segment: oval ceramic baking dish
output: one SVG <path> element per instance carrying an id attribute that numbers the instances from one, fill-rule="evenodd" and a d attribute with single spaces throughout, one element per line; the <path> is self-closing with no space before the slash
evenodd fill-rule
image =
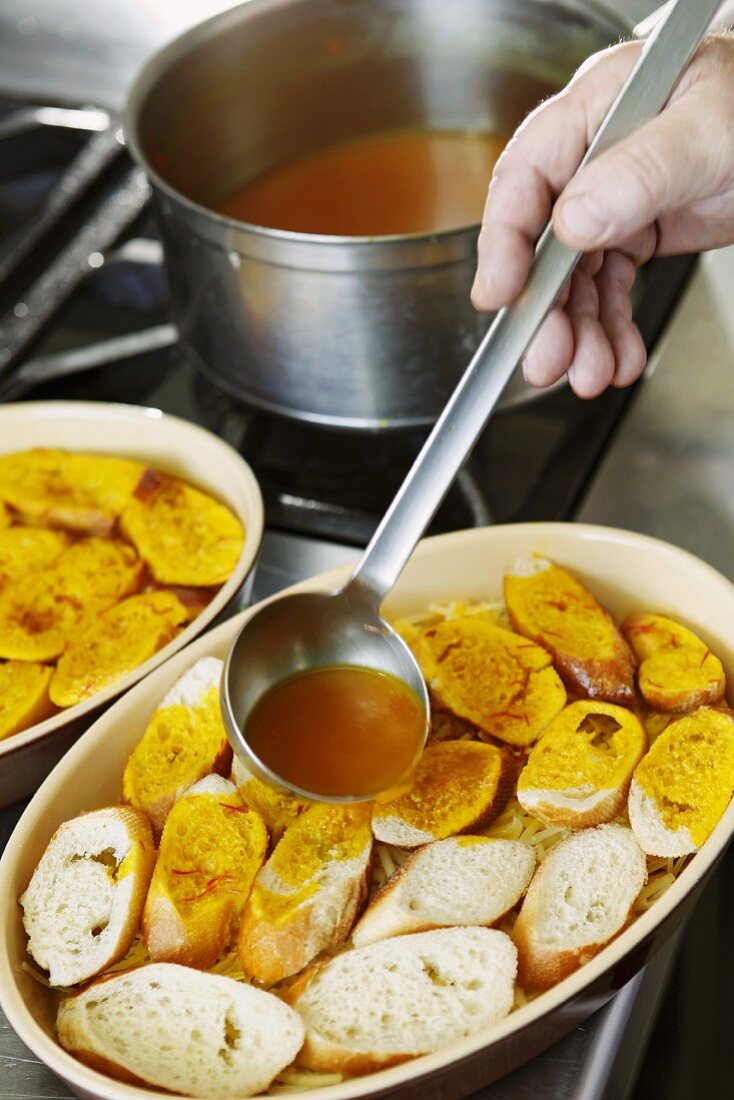
<path id="1" fill-rule="evenodd" d="M 384 610 L 392 619 L 419 612 L 433 601 L 490 599 L 500 595 L 503 570 L 518 557 L 535 551 L 570 569 L 617 618 L 642 607 L 661 609 L 688 625 L 720 656 L 728 674 L 734 676 L 734 586 L 703 562 L 665 543 L 628 532 L 574 524 L 525 524 L 461 532 L 428 540 L 419 546 Z M 81 812 L 119 801 L 123 768 L 158 701 L 187 667 L 205 655 L 223 656 L 246 615 L 246 611 L 182 651 L 108 710 L 70 751 L 35 796 L 17 826 L 0 863 L 0 1003 L 21 1039 L 80 1096 L 96 1100 L 152 1100 L 162 1094 L 108 1078 L 75 1060 L 55 1042 L 53 996 L 23 969 L 26 939 L 17 901 L 57 825 Z M 467 1095 L 538 1053 L 598 1008 L 650 958 L 685 918 L 734 833 L 734 804 L 730 804 L 715 830 L 672 885 L 616 939 L 579 970 L 495 1024 L 434 1053 L 372 1075 L 309 1091 L 309 1100 L 346 1100 L 370 1096 L 422 1097 L 427 1089 L 446 1100 Z M 300 589 L 333 589 L 345 578 L 337 571 L 306 582 Z"/>
<path id="2" fill-rule="evenodd" d="M 218 498 L 235 513 L 245 528 L 245 543 L 234 571 L 203 610 L 172 641 L 122 679 L 87 700 L 0 741 L 0 807 L 20 800 L 32 792 L 100 710 L 197 636 L 234 600 L 249 578 L 259 550 L 263 528 L 263 508 L 259 486 L 249 466 L 232 447 L 202 428 L 154 409 L 107 403 L 51 401 L 10 404 L 0 408 L 0 455 L 41 447 L 137 459 L 189 482 Z"/>

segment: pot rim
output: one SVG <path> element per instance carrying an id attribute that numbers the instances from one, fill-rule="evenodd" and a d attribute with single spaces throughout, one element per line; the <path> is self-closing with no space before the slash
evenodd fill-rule
<path id="1" fill-rule="evenodd" d="M 138 130 L 144 108 L 161 77 L 199 46 L 247 20 L 251 13 L 257 16 L 263 9 L 289 7 L 303 0 L 247 0 L 235 7 L 219 13 L 189 28 L 151 56 L 137 73 L 129 93 L 123 117 L 123 129 L 128 150 L 154 186 L 176 205 L 181 206 L 198 221 L 205 221 L 209 230 L 215 230 L 222 238 L 215 243 L 232 243 L 232 236 L 262 238 L 263 242 L 304 243 L 315 247 L 343 245 L 366 250 L 378 246 L 396 246 L 415 243 L 457 240 L 463 236 L 474 235 L 480 227 L 480 221 L 461 226 L 426 232 L 364 236 L 308 233 L 262 226 L 232 218 L 191 199 L 165 180 L 151 163 L 143 149 Z M 611 35 L 628 35 L 632 29 L 632 23 L 616 12 L 606 0 L 556 0 L 558 7 L 601 27 L 607 26 Z M 540 6 L 545 0 L 528 0 Z"/>

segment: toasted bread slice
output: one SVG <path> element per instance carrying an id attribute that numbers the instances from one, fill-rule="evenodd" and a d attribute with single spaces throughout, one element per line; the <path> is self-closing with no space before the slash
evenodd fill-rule
<path id="1" fill-rule="evenodd" d="M 503 751 L 491 745 L 468 741 L 447 741 L 429 745 L 423 754 L 416 769 L 414 781 L 410 790 L 389 803 L 374 805 L 372 827 L 376 840 L 404 848 L 415 848 L 432 841 L 472 831 L 487 823 L 501 808 L 509 792 L 512 763 Z"/>
<path id="2" fill-rule="evenodd" d="M 440 706 L 473 723 L 483 732 L 514 745 L 530 745 L 566 703 L 566 693 L 562 682 L 552 667 L 550 654 L 544 649 L 509 631 L 475 617 L 465 616 L 430 625 L 413 640 L 412 647 L 431 691 Z"/>
<path id="3" fill-rule="evenodd" d="M 196 784 L 177 801 L 167 817 L 161 840 L 158 858 L 143 912 L 142 933 L 151 957 L 154 961 L 174 962 L 203 969 L 209 968 L 227 951 L 237 930 L 243 907 L 266 855 L 268 840 L 267 831 L 260 815 L 246 808 L 232 784 L 218 776 L 209 776 Z"/>
<path id="4" fill-rule="evenodd" d="M 46 661 L 58 657 L 63 651 L 77 626 L 84 617 L 99 614 L 137 589 L 143 567 L 133 548 L 117 540 L 92 537 L 78 541 L 65 550 L 45 572 L 27 574 L 5 585 L 0 592 L 0 658 L 34 661 Z"/>
<path id="5" fill-rule="evenodd" d="M 62 553 L 69 545 L 69 536 L 61 531 L 33 527 L 13 526 L 0 530 L 0 587 L 25 575 L 41 572 L 55 563 Z"/>
<path id="6" fill-rule="evenodd" d="M 259 780 L 239 757 L 233 756 L 231 779 L 245 804 L 258 813 L 262 818 L 274 843 L 278 841 L 287 827 L 294 822 L 307 807 L 309 803 L 288 793 L 269 786 Z"/>
<path id="7" fill-rule="evenodd" d="M 202 659 L 186 671 L 172 687 L 154 713 L 142 738 L 131 754 L 123 774 L 123 800 L 144 811 L 152 822 L 155 836 L 160 837 L 168 813 L 178 797 L 196 782 L 213 772 L 226 777 L 231 767 L 232 752 L 226 737 L 220 710 L 219 689 L 223 665 L 221 660 L 211 657 Z"/>
<path id="8" fill-rule="evenodd" d="M 10 662 L 0 663 L 0 740 L 28 728 L 45 719 L 56 711 L 49 699 L 48 686 L 53 671 L 49 666 L 27 662 Z"/>
<path id="9" fill-rule="evenodd" d="M 495 924 L 515 906 L 527 888 L 535 870 L 536 858 L 533 848 L 520 842 L 477 836 L 461 836 L 433 842 L 417 850 L 380 890 L 355 926 L 352 936 L 353 945 L 360 947 L 394 936 L 451 926 L 489 926 Z"/>
<path id="10" fill-rule="evenodd" d="M 262 1092 L 296 1056 L 305 1032 L 298 1014 L 275 996 L 224 976 L 205 974 L 179 965 L 159 963 L 120 973 L 93 983 L 84 991 L 61 1002 L 57 1017 L 57 1033 L 62 1046 L 85 1064 L 127 1082 L 203 1098 L 241 1098 Z"/>
<path id="11" fill-rule="evenodd" d="M 647 880 L 646 859 L 630 829 L 620 824 L 605 824 L 572 833 L 550 851 L 531 882 L 512 933 L 519 955 L 518 982 L 527 990 L 546 989 L 558 982 L 596 954 L 622 930 L 628 922 L 635 902 Z"/>
<path id="12" fill-rule="evenodd" d="M 257 878 L 243 914 L 238 948 L 244 974 L 263 985 L 270 986 L 298 972 L 322 951 L 336 948 L 346 940 L 366 898 L 372 850 L 369 806 L 364 804 L 344 805 L 314 804 L 289 826 Z"/>
<path id="13" fill-rule="evenodd" d="M 59 707 L 73 706 L 114 684 L 147 660 L 174 638 L 188 618 L 187 610 L 171 592 L 155 591 L 127 598 L 103 613 L 84 619 L 58 662 L 49 688 L 51 700 Z"/>
<path id="14" fill-rule="evenodd" d="M 504 593 L 510 618 L 515 630 L 548 649 L 553 656 L 554 664 L 567 684 L 585 696 L 620 704 L 633 701 L 635 664 L 632 653 L 610 616 L 576 578 L 543 557 L 519 559 L 505 575 Z"/>
<path id="15" fill-rule="evenodd" d="M 139 462 L 100 455 L 76 454 L 50 449 L 37 449 L 3 456 L 0 460 L 0 496 L 23 516 L 33 521 L 86 533 L 103 535 L 110 532 L 124 505 L 130 500 L 145 467 Z"/>
<path id="16" fill-rule="evenodd" d="M 637 674 L 639 690 L 650 707 L 663 712 L 686 712 L 708 704 L 715 704 L 724 699 L 726 680 L 722 663 L 694 633 L 665 616 L 648 613 L 637 613 L 629 616 L 622 625 L 622 632 L 640 663 Z"/>
<path id="17" fill-rule="evenodd" d="M 297 1061 L 310 1069 L 358 1075 L 394 1065 L 445 1046 L 503 1018 L 512 1009 L 517 962 L 516 951 L 508 935 L 495 930 L 474 927 L 441 929 L 390 939 L 341 954 L 321 967 L 315 966 L 298 979 L 287 997 L 302 1017 L 307 1035 Z"/>
<path id="18" fill-rule="evenodd" d="M 23 923 L 29 938 L 28 953 L 47 971 L 51 986 L 69 986 L 88 980 L 122 958 L 127 952 L 136 934 L 155 859 L 155 850 L 149 824 L 144 815 L 128 807 L 109 807 L 82 815 L 61 825 L 51 839 L 19 901 L 23 909 Z"/>
<path id="19" fill-rule="evenodd" d="M 650 855 L 673 857 L 685 855 L 698 850 L 711 833 L 724 812 L 734 792 L 734 716 L 729 710 L 703 707 L 693 713 L 671 722 L 659 736 L 635 771 L 630 789 L 628 805 L 630 821 L 638 843 Z"/>
<path id="20" fill-rule="evenodd" d="M 579 701 L 568 705 L 551 724 L 531 751 L 518 780 L 517 797 L 523 808 L 546 824 L 580 828 L 614 820 L 625 805 L 633 772 L 647 748 L 647 738 L 642 724 L 632 712 L 616 705 L 595 701 Z"/>
<path id="21" fill-rule="evenodd" d="M 164 584 L 198 586 L 220 585 L 225 582 L 234 569 L 241 554 L 244 540 L 244 530 L 236 516 L 227 508 L 206 494 L 174 478 L 148 471 L 136 490 L 134 498 L 122 513 L 121 528 L 147 562 L 155 579 Z"/>

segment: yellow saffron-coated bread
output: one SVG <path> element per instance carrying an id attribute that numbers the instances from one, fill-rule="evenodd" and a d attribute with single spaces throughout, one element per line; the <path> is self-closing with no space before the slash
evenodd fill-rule
<path id="1" fill-rule="evenodd" d="M 322 951 L 336 948 L 347 939 L 366 899 L 373 843 L 369 805 L 359 804 L 313 804 L 289 826 L 257 878 L 243 914 L 238 949 L 243 969 L 248 978 L 268 987 L 297 973 Z"/>
<path id="2" fill-rule="evenodd" d="M 567 706 L 550 725 L 532 749 L 518 780 L 517 797 L 524 809 L 547 824 L 578 828 L 612 821 L 624 807 L 633 771 L 647 749 L 647 735 L 637 716 L 623 707 L 598 701 L 578 701 Z"/>
<path id="3" fill-rule="evenodd" d="M 534 557 L 518 560 L 504 576 L 504 593 L 509 615 L 515 631 L 549 649 L 559 672 L 569 686 L 587 697 L 623 704 L 634 699 L 634 658 L 624 639 L 611 618 L 590 593 L 574 576 L 544 558 Z"/>
<path id="4" fill-rule="evenodd" d="M 151 821 L 156 836 L 160 836 L 168 813 L 178 797 L 196 782 L 210 774 L 228 775 L 231 767 L 232 754 L 223 725 L 219 700 L 219 688 L 223 662 L 210 656 L 199 661 L 184 673 L 166 695 L 152 716 L 144 735 L 131 754 L 123 774 L 123 801 L 143 810 Z"/>
<path id="5" fill-rule="evenodd" d="M 261 816 L 273 841 L 277 842 L 287 827 L 295 821 L 310 803 L 286 792 L 269 786 L 257 778 L 247 767 L 239 757 L 233 756 L 231 779 L 244 803 Z"/>
<path id="6" fill-rule="evenodd" d="M 432 841 L 471 831 L 488 822 L 505 802 L 511 783 L 512 764 L 504 751 L 492 745 L 468 741 L 446 741 L 427 746 L 418 764 L 411 790 L 388 803 L 374 805 L 372 827 L 375 837 L 382 842 L 405 848 L 414 848 Z"/>
<path id="7" fill-rule="evenodd" d="M 640 663 L 637 674 L 639 690 L 650 707 L 663 712 L 685 712 L 706 704 L 716 704 L 723 699 L 727 687 L 722 663 L 694 633 L 667 617 L 650 613 L 633 613 L 622 623 L 622 632 Z"/>
<path id="8" fill-rule="evenodd" d="M 431 691 L 440 706 L 473 723 L 483 732 L 514 745 L 530 745 L 566 703 L 566 691 L 560 678 L 552 667 L 550 654 L 543 648 L 514 633 L 468 615 L 428 626 L 411 644 Z"/>
<path id="9" fill-rule="evenodd" d="M 175 637 L 188 618 L 187 610 L 175 595 L 169 592 L 159 591 L 130 597 L 104 612 L 83 621 L 59 660 L 51 680 L 49 691 L 52 702 L 60 707 L 73 706 L 112 685 L 148 659 Z"/>
<path id="10" fill-rule="evenodd" d="M 47 666 L 28 662 L 18 662 L 10 661 L 0 664 L 0 739 L 4 738 L 29 727 L 47 718 L 55 711 L 49 699 L 48 685 L 53 670 Z"/>
<path id="11" fill-rule="evenodd" d="M 134 497 L 121 515 L 121 528 L 147 562 L 154 577 L 162 584 L 201 586 L 219 585 L 225 582 L 236 565 L 243 547 L 244 531 L 239 521 L 231 511 L 208 495 L 176 479 L 148 470 L 137 489 Z"/>
<path id="12" fill-rule="evenodd" d="M 24 575 L 37 573 L 54 564 L 69 544 L 69 536 L 61 531 L 33 527 L 13 526 L 0 529 L 0 587 Z"/>
<path id="13" fill-rule="evenodd" d="M 209 776 L 196 784 L 177 801 L 167 817 L 160 844 L 159 853 L 144 909 L 142 927 L 143 936 L 152 960 L 178 963 L 203 969 L 210 967 L 227 951 L 238 928 L 242 910 L 266 855 L 268 840 L 267 830 L 260 816 L 245 806 L 233 785 L 219 776 Z"/>
<path id="14" fill-rule="evenodd" d="M 90 537 L 75 542 L 59 556 L 53 565 L 43 573 L 33 572 L 8 583 L 0 591 L 0 658 L 33 661 L 47 661 L 59 656 L 66 647 L 75 629 L 83 617 L 100 613 L 134 591 L 138 586 L 143 566 L 134 549 L 118 540 Z"/>
<path id="15" fill-rule="evenodd" d="M 110 532 L 118 515 L 131 497 L 144 469 L 140 462 L 99 455 L 79 454 L 49 449 L 36 449 L 0 457 L 0 498 L 7 502 L 25 518 L 51 526 L 63 527 L 92 534 L 105 534 Z"/>
<path id="16" fill-rule="evenodd" d="M 675 857 L 695 852 L 706 840 L 723 814 L 734 792 L 734 714 L 727 710 L 705 706 L 690 714 L 672 721 L 659 736 L 634 772 L 628 802 L 630 822 L 640 847 L 649 855 Z"/>

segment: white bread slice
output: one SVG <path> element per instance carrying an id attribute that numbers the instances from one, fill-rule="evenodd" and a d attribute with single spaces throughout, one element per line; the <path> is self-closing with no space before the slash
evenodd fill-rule
<path id="1" fill-rule="evenodd" d="M 532 847 L 521 842 L 477 836 L 462 836 L 434 842 L 413 853 L 380 890 L 355 927 L 351 940 L 357 948 L 392 936 L 449 926 L 488 926 L 496 923 L 515 906 L 531 881 L 536 863 L 536 856 Z"/>
<path id="2" fill-rule="evenodd" d="M 646 859 L 629 828 L 618 824 L 605 824 L 572 833 L 551 850 L 532 880 L 512 933 L 519 955 L 519 983 L 524 989 L 547 989 L 575 970 L 619 934 L 628 922 L 633 906 L 647 879 Z"/>
<path id="3" fill-rule="evenodd" d="M 61 825 L 51 839 L 20 901 L 23 911 L 23 923 L 29 938 L 28 952 L 40 966 L 47 970 L 51 986 L 70 986 L 89 979 L 119 960 L 126 954 L 136 934 L 156 855 L 150 825 L 143 814 L 129 807 L 111 807 L 84 814 Z"/>
<path id="4" fill-rule="evenodd" d="M 307 1037 L 297 1061 L 310 1069 L 361 1075 L 435 1050 L 504 1018 L 512 1008 L 517 964 L 516 949 L 508 936 L 499 931 L 473 927 L 434 930 L 392 939 L 344 953 L 296 980 L 288 998 L 302 1016 Z"/>
<path id="5" fill-rule="evenodd" d="M 57 1018 L 57 1033 L 62 1046 L 86 1064 L 127 1082 L 161 1088 L 195 1097 L 238 1098 L 261 1092 L 294 1059 L 303 1040 L 304 1030 L 297 1013 L 273 995 L 226 977 L 208 974 L 173 964 L 152 964 L 103 979 L 61 1002 Z"/>
<path id="6" fill-rule="evenodd" d="M 313 804 L 286 831 L 256 879 L 243 913 L 238 944 L 239 957 L 245 974 L 259 984 L 270 986 L 301 971 L 320 952 L 339 947 L 348 937 L 366 899 L 372 859 L 372 841 L 369 804 L 358 803 L 350 805 Z"/>

